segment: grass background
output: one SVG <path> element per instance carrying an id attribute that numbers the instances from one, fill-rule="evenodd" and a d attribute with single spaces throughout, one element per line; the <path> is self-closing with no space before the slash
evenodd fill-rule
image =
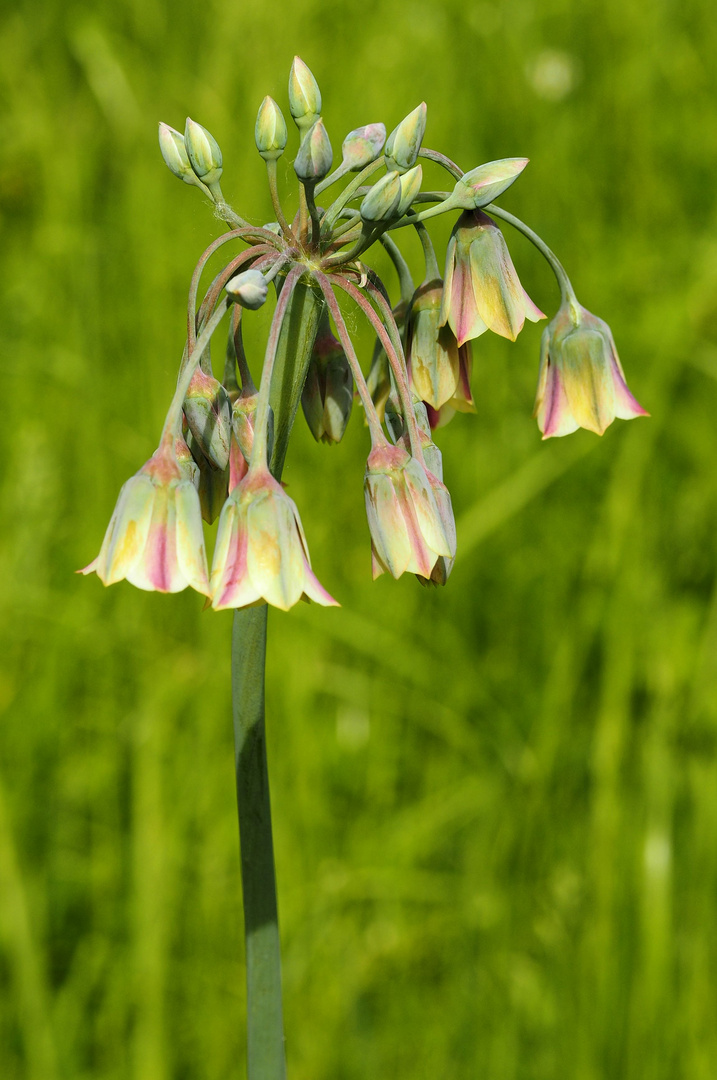
<path id="1" fill-rule="evenodd" d="M 633 390 L 653 418 L 541 444 L 531 413 L 541 328 L 528 325 L 515 345 L 484 335 L 475 348 L 476 417 L 457 417 L 440 438 L 458 520 L 459 558 L 447 589 L 428 593 L 411 580 L 372 582 L 361 485 L 367 435 L 356 415 L 340 448 L 317 447 L 299 421 L 284 475 L 300 508 L 319 577 L 344 606 L 271 613 L 268 694 L 270 753 L 284 961 L 287 1050 L 291 1080 L 469 1080 L 713 1080 L 717 1066 L 715 1014 L 717 947 L 717 480 L 716 20 L 708 0 L 533 0 L 266 4 L 131 0 L 111 4 L 17 0 L 0 15 L 0 202 L 4 420 L 0 428 L 0 1067 L 4 1080 L 226 1080 L 244 1075 L 242 932 L 232 761 L 228 659 L 231 613 L 202 613 L 198 595 L 162 597 L 72 576 L 95 555 L 121 483 L 152 453 L 181 355 L 186 287 L 196 257 L 218 230 L 200 195 L 169 175 L 156 149 L 156 121 L 182 126 L 187 112 L 211 129 L 225 150 L 225 194 L 255 223 L 271 216 L 261 165 L 253 147 L 253 118 L 265 92 L 285 106 L 290 58 L 298 51 L 319 78 L 334 146 L 351 127 L 383 118 L 389 129 L 423 98 L 430 108 L 426 141 L 468 166 L 505 155 L 528 155 L 532 165 L 503 201 L 557 249 L 584 304 L 611 322 Z M 549 271 L 520 237 L 507 237 L 527 288 L 552 313 L 557 293 Z M 362 356 L 370 355 L 371 337 L 360 329 Z"/>

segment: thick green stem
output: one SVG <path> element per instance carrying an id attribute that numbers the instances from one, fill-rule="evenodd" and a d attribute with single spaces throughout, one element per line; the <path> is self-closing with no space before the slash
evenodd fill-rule
<path id="1" fill-rule="evenodd" d="M 239 822 L 246 951 L 247 1005 L 247 1080 L 284 1080 L 286 1075 L 282 1007 L 280 949 L 264 714 L 264 682 L 267 622 L 267 605 L 235 611 L 232 638 L 232 684 L 236 782 Z"/>
<path id="2" fill-rule="evenodd" d="M 232 683 L 237 797 L 239 818 L 246 946 L 248 1080 L 286 1080 L 282 1011 L 280 950 L 264 714 L 264 683 L 266 648 L 267 605 L 235 611 L 232 641 Z M 295 282 L 290 271 L 282 288 L 279 302 L 283 312 L 276 324 L 277 341 L 273 347 L 269 399 L 274 416 L 274 436 L 270 464 L 271 473 L 280 481 L 289 437 L 316 334 L 325 303 L 315 283 Z"/>

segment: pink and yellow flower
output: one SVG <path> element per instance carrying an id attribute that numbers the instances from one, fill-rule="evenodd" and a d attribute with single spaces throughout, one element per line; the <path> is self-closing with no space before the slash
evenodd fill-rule
<path id="1" fill-rule="evenodd" d="M 459 347 L 452 329 L 441 324 L 440 316 L 443 291 L 443 283 L 439 278 L 421 285 L 414 294 L 408 318 L 407 347 L 407 364 L 413 391 L 419 399 L 424 401 L 434 409 L 438 409 L 454 396 L 459 385 L 460 373 Z"/>
<path id="2" fill-rule="evenodd" d="M 567 435 L 582 427 L 601 435 L 616 417 L 624 419 L 649 415 L 629 391 L 609 326 L 575 302 L 566 300 L 543 333 L 541 348 L 541 362 L 534 414 L 544 438 Z"/>
<path id="3" fill-rule="evenodd" d="M 106 586 L 125 579 L 140 589 L 164 592 L 178 592 L 189 586 L 209 596 L 209 583 L 199 497 L 194 483 L 188 479 L 176 451 L 174 437 L 169 435 L 148 462 L 122 488 L 97 558 L 80 572 L 84 574 L 95 572 Z"/>
<path id="4" fill-rule="evenodd" d="M 303 598 L 328 606 L 337 606 L 337 601 L 323 588 L 311 569 L 307 545 L 296 505 L 267 470 L 251 470 L 231 492 L 220 517 L 211 575 L 212 606 L 216 609 L 248 607 L 264 601 L 286 611 Z"/>
<path id="5" fill-rule="evenodd" d="M 374 579 L 387 570 L 395 578 L 408 571 L 429 579 L 440 556 L 453 558 L 455 554 L 455 531 L 451 532 L 452 517 L 449 494 L 441 481 L 427 472 L 424 467 L 401 446 L 384 443 L 373 448 L 369 457 L 365 477 L 365 501 L 372 544 L 373 572 Z"/>
<path id="6" fill-rule="evenodd" d="M 487 329 L 514 341 L 527 319 L 534 322 L 546 317 L 527 295 L 520 282 L 502 233 L 491 218 L 481 211 L 468 211 L 461 214 L 448 243 L 443 296 L 440 315 L 440 325 L 450 324 L 459 344 L 482 335 Z"/>

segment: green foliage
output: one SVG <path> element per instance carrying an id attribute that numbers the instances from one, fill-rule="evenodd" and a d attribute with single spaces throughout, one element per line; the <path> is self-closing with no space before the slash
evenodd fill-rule
<path id="1" fill-rule="evenodd" d="M 344 607 L 270 613 L 268 720 L 284 964 L 288 1064 L 292 1080 L 487 1078 L 491 1080 L 712 1080 L 717 1052 L 714 1006 L 717 959 L 717 649 L 715 425 L 717 398 L 716 23 L 708 0 L 620 0 L 325 4 L 197 4 L 126 0 L 110 6 L 24 1 L 1 16 L 3 390 L 0 564 L 0 1068 L 4 1080 L 222 1080 L 243 1075 L 243 971 L 229 679 L 230 613 L 202 613 L 200 596 L 162 597 L 72 576 L 96 554 L 120 486 L 153 452 L 182 352 L 186 288 L 196 257 L 218 230 L 200 193 L 173 180 L 156 149 L 157 120 L 181 129 L 190 111 L 223 145 L 225 196 L 258 225 L 272 216 L 253 136 L 257 107 L 268 92 L 285 108 L 290 59 L 298 51 L 319 79 L 331 139 L 370 121 L 393 126 L 423 98 L 429 103 L 426 144 L 444 149 L 464 166 L 524 154 L 532 163 L 503 201 L 537 229 L 565 262 L 582 303 L 611 323 L 631 388 L 653 417 L 541 445 L 531 413 L 541 327 L 526 327 L 515 346 L 485 334 L 474 351 L 477 413 L 438 433 L 458 520 L 458 559 L 447 589 L 428 592 L 410 580 L 370 582 L 369 540 L 361 498 L 367 437 L 356 411 L 341 447 L 317 446 L 299 418 L 284 477 L 302 515 L 318 577 Z M 538 255 L 505 229 L 523 283 L 545 312 L 555 312 L 558 291 Z M 292 181 L 292 147 L 279 163 L 279 184 Z"/>

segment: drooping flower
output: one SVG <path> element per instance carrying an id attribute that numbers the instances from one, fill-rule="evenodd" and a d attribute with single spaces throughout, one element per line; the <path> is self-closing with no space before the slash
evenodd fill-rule
<path id="1" fill-rule="evenodd" d="M 434 409 L 431 405 L 425 402 L 431 430 L 447 425 L 457 412 L 470 413 L 476 412 L 470 384 L 472 365 L 472 349 L 470 341 L 466 341 L 458 348 L 459 364 L 459 379 L 454 395 L 438 409 Z"/>
<path id="2" fill-rule="evenodd" d="M 84 574 L 95 572 L 106 586 L 124 579 L 141 589 L 177 593 L 189 586 L 209 596 L 209 584 L 199 498 L 194 482 L 186 477 L 175 449 L 175 438 L 169 434 L 151 458 L 122 488 L 97 558 L 80 572 Z"/>
<path id="3" fill-rule="evenodd" d="M 546 318 L 529 297 L 521 285 L 502 233 L 490 217 L 481 211 L 470 211 L 462 214 L 453 230 L 447 249 L 445 281 L 440 317 L 440 325 L 450 324 L 460 345 L 488 330 L 515 341 L 527 317 L 532 322 Z"/>
<path id="4" fill-rule="evenodd" d="M 413 389 L 417 397 L 437 409 L 454 396 L 459 384 L 460 366 L 458 344 L 452 329 L 440 323 L 443 283 L 439 278 L 422 284 L 414 293 L 408 318 L 407 345 L 407 364 Z"/>
<path id="5" fill-rule="evenodd" d="M 374 446 L 369 457 L 365 477 L 365 501 L 372 544 L 373 578 L 387 571 L 396 579 L 407 571 L 430 578 L 437 559 L 442 556 L 452 558 L 455 554 L 455 540 L 445 522 L 446 507 L 450 505 L 450 497 L 441 482 L 429 473 L 401 446 L 385 443 Z M 448 503 L 441 492 L 437 501 L 436 491 L 444 490 Z"/>
<path id="6" fill-rule="evenodd" d="M 541 347 L 541 362 L 534 414 L 544 438 L 566 435 L 582 427 L 601 435 L 616 417 L 624 419 L 649 415 L 629 391 L 609 326 L 572 300 L 566 300 L 543 332 Z"/>
<path id="7" fill-rule="evenodd" d="M 328 607 L 338 604 L 321 585 L 311 569 L 307 545 L 296 505 L 266 469 L 251 470 L 230 494 L 220 517 L 211 575 L 212 606 L 216 609 L 247 607 L 264 601 L 286 611 L 304 597 Z"/>
<path id="8" fill-rule="evenodd" d="M 352 410 L 354 385 L 349 363 L 343 348 L 331 331 L 328 318 L 320 327 L 313 349 L 302 394 L 302 407 L 308 425 L 315 439 L 327 443 L 337 443 L 341 441 Z"/>

